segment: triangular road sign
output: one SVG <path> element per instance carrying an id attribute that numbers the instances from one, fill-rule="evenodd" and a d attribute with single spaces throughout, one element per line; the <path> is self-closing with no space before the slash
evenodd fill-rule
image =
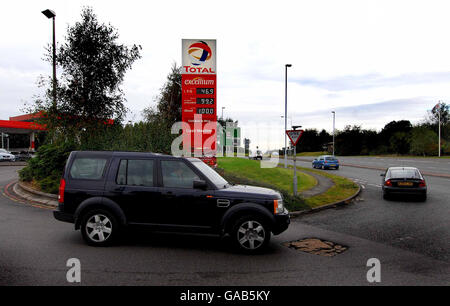
<path id="1" fill-rule="evenodd" d="M 304 131 L 305 130 L 287 130 L 286 133 L 291 141 L 293 146 L 295 146 L 299 140 L 302 135 Z"/>

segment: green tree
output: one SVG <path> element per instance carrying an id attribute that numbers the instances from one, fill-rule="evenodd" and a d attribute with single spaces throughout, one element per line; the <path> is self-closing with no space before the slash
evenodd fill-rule
<path id="1" fill-rule="evenodd" d="M 410 150 L 411 134 L 408 130 L 408 132 L 400 132 L 400 131 L 393 134 L 390 139 L 390 147 L 392 151 L 393 152 L 399 154 L 408 154 Z"/>
<path id="2" fill-rule="evenodd" d="M 385 125 L 379 134 L 379 143 L 387 148 L 388 153 L 405 154 L 409 152 L 410 134 L 412 127 L 411 122 L 407 120 L 401 120 L 399 121 L 392 121 Z"/>
<path id="3" fill-rule="evenodd" d="M 422 126 L 418 126 L 413 128 L 412 132 L 411 145 L 411 153 L 413 154 L 426 156 L 429 155 L 437 155 L 438 141 L 437 143 L 438 138 L 437 134 L 432 130 L 426 127 Z"/>
<path id="4" fill-rule="evenodd" d="M 443 102 L 439 102 L 434 106 L 430 112 L 429 119 L 430 122 L 437 125 L 439 121 L 439 116 L 440 118 L 441 125 L 445 125 L 450 122 L 450 105 L 447 104 Z"/>
<path id="5" fill-rule="evenodd" d="M 156 99 L 156 106 L 151 106 L 144 109 L 143 114 L 146 121 L 160 120 L 165 121 L 168 126 L 172 126 L 172 124 L 182 119 L 182 115 L 181 111 L 182 105 L 181 76 L 181 67 L 179 67 L 174 63 L 169 74 L 168 74 L 166 82 L 160 90 L 160 94 Z"/>
<path id="6" fill-rule="evenodd" d="M 87 136 L 99 135 L 98 126 L 104 125 L 106 120 L 112 119 L 117 123 L 121 122 L 126 112 L 124 93 L 120 87 L 124 79 L 125 73 L 140 56 L 141 46 L 135 45 L 128 47 L 118 42 L 119 35 L 114 27 L 99 22 L 92 9 L 87 7 L 82 9 L 81 16 L 81 21 L 77 22 L 72 26 L 68 26 L 65 40 L 57 49 L 56 62 L 62 72 L 58 79 L 57 88 L 57 107 L 55 111 L 52 107 L 53 102 L 51 80 L 47 81 L 48 89 L 44 98 L 37 101 L 35 107 L 35 111 L 45 110 L 47 116 L 44 120 L 50 131 L 57 131 L 66 138 L 70 136 L 79 137 L 83 130 Z M 51 49 L 49 48 L 45 59 L 50 62 L 52 61 Z"/>

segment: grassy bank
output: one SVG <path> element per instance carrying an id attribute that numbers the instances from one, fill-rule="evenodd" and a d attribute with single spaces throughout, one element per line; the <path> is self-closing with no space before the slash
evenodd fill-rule
<path id="1" fill-rule="evenodd" d="M 310 208 L 300 196 L 293 197 L 292 170 L 280 168 L 261 168 L 259 161 L 250 160 L 241 158 L 223 157 L 225 158 L 218 158 L 218 172 L 230 182 L 236 184 L 241 184 L 258 186 L 270 188 L 277 190 L 282 193 L 287 207 L 291 210 L 297 210 Z M 317 180 L 312 176 L 304 173 L 298 172 L 298 192 L 312 188 L 317 184 Z"/>
<path id="2" fill-rule="evenodd" d="M 230 183 L 253 185 L 271 188 L 280 191 L 283 195 L 288 209 L 292 211 L 308 209 L 343 200 L 351 196 L 358 190 L 358 186 L 348 179 L 322 171 L 298 167 L 301 171 L 310 171 L 329 178 L 334 182 L 334 186 L 322 194 L 305 199 L 299 196 L 294 197 L 292 187 L 292 165 L 289 169 L 279 168 L 260 168 L 260 162 L 256 161 L 239 158 L 218 158 L 218 170 Z M 300 192 L 311 188 L 317 184 L 315 178 L 306 173 L 300 172 L 299 179 L 300 184 L 298 189 Z"/>
<path id="3" fill-rule="evenodd" d="M 298 167 L 296 168 L 305 171 L 309 171 L 329 178 L 333 181 L 335 185 L 329 189 L 324 193 L 310 198 L 305 199 L 305 203 L 312 208 L 318 207 L 328 203 L 331 203 L 344 200 L 353 195 L 358 189 L 358 185 L 346 178 L 336 175 L 328 173 L 323 170 L 316 170 L 308 168 Z"/>
<path id="4" fill-rule="evenodd" d="M 250 160 L 241 158 L 225 157 L 223 158 L 218 158 L 218 167 L 225 170 L 226 172 L 252 180 L 259 181 L 276 186 L 293 194 L 292 171 L 282 168 L 261 168 L 259 161 Z M 312 176 L 298 171 L 297 175 L 299 184 L 297 186 L 299 192 L 312 188 L 317 184 L 317 180 Z"/>

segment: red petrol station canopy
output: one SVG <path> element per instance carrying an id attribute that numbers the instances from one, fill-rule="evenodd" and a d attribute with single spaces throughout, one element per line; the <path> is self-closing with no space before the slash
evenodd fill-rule
<path id="1" fill-rule="evenodd" d="M 4 120 L 0 120 L 0 128 L 7 129 L 12 129 L 33 130 L 46 130 L 46 126 L 32 122 L 20 121 Z"/>

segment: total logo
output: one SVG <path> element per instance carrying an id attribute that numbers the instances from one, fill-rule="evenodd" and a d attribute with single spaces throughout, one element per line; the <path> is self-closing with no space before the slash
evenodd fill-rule
<path id="1" fill-rule="evenodd" d="M 211 59 L 212 55 L 212 53 L 211 49 L 206 42 L 202 41 L 201 41 L 194 43 L 189 46 L 188 50 L 187 50 L 192 62 L 192 65 L 197 66 L 198 66 Z"/>
<path id="2" fill-rule="evenodd" d="M 213 86 L 214 84 L 214 80 L 206 80 L 201 77 L 197 77 L 191 80 L 188 79 L 184 81 L 184 84 L 187 85 L 208 85 Z"/>

